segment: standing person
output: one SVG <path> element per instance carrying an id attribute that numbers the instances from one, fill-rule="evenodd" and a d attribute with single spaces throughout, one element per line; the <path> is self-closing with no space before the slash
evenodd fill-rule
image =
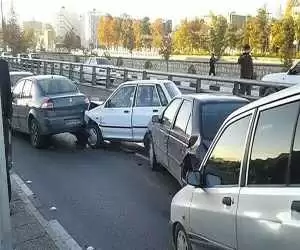
<path id="1" fill-rule="evenodd" d="M 209 75 L 212 75 L 216 76 L 215 67 L 215 66 L 217 59 L 215 57 L 214 53 L 212 53 L 211 56 L 209 63 L 210 65 Z"/>
<path id="2" fill-rule="evenodd" d="M 244 45 L 244 46 L 242 55 L 240 56 L 238 60 L 238 64 L 240 64 L 240 78 L 243 79 L 253 79 L 253 61 L 250 53 L 251 51 L 251 49 L 249 45 L 248 44 Z M 251 95 L 251 86 L 249 85 L 240 84 L 240 94 L 244 94 Z"/>

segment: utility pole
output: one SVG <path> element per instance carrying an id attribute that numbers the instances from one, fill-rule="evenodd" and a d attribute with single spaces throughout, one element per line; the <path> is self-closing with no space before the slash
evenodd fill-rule
<path id="1" fill-rule="evenodd" d="M 5 96 L 7 96 L 7 92 L 11 91 L 9 86 L 10 82 L 8 68 L 8 64 L 4 60 L 0 60 L 0 75 L 2 76 L 0 80 L 0 134 L 0 138 L 4 138 L 0 142 L 0 250 L 11 250 L 12 248 L 11 228 L 10 217 L 9 201 L 8 190 L 7 165 L 6 147 L 5 142 L 10 143 L 7 139 L 9 134 L 5 134 L 4 132 L 9 133 L 7 124 L 8 119 L 7 118 L 10 111 L 9 107 L 11 102 L 10 98 Z"/>

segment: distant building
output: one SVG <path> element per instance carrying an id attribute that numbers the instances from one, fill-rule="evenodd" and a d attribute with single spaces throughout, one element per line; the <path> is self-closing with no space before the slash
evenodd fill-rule
<path id="1" fill-rule="evenodd" d="M 95 9 L 92 10 L 87 13 L 86 28 L 86 37 L 87 47 L 97 48 L 98 46 L 98 37 L 97 35 L 98 25 L 101 15 L 103 15 L 104 14 L 100 12 Z"/>
<path id="2" fill-rule="evenodd" d="M 57 14 L 56 17 L 56 27 L 55 29 L 57 37 L 59 41 L 57 42 L 62 42 L 67 32 L 73 31 L 76 35 L 80 36 L 81 35 L 81 31 L 80 16 L 77 14 L 69 11 L 63 6 Z"/>
<path id="3" fill-rule="evenodd" d="M 55 48 L 56 34 L 54 29 L 52 25 L 48 24 L 44 24 L 43 29 L 43 34 L 40 38 L 40 49 L 44 49 L 46 51 L 53 51 Z"/>
<path id="4" fill-rule="evenodd" d="M 244 27 L 246 23 L 247 17 L 248 16 L 240 15 L 237 14 L 233 12 L 229 14 L 229 20 L 228 20 L 230 24 L 231 25 L 237 29 L 240 29 Z"/>

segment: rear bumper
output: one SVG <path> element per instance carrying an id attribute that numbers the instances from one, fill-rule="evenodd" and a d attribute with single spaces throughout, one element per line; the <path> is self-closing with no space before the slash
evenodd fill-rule
<path id="1" fill-rule="evenodd" d="M 68 132 L 76 132 L 85 128 L 85 125 L 83 117 L 82 118 L 76 117 L 64 117 L 62 118 L 45 118 L 40 120 L 41 132 L 42 134 L 47 135 L 52 134 L 56 134 Z"/>

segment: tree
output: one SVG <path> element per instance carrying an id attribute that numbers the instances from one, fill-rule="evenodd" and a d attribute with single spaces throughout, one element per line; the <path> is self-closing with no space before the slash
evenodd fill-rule
<path id="1" fill-rule="evenodd" d="M 293 7 L 297 6 L 298 2 L 298 0 L 287 0 L 287 2 L 285 12 L 285 17 L 288 17 L 292 15 L 292 13 Z"/>
<path id="2" fill-rule="evenodd" d="M 164 29 L 163 20 L 161 19 L 157 19 L 152 23 L 151 27 L 152 39 L 152 46 L 155 48 L 159 48 L 161 47 L 164 35 Z"/>
<path id="3" fill-rule="evenodd" d="M 64 38 L 63 44 L 65 48 L 67 48 L 69 52 L 72 48 L 73 49 L 81 48 L 81 40 L 79 36 L 75 34 L 73 30 L 67 32 Z"/>
<path id="4" fill-rule="evenodd" d="M 15 55 L 19 52 L 21 51 L 22 43 L 22 34 L 19 26 L 17 22 L 17 18 L 14 11 L 12 9 L 10 15 L 10 17 L 7 22 L 8 23 L 4 23 L 4 25 L 5 27 L 3 36 L 4 42 L 12 51 L 13 55 Z"/>
<path id="5" fill-rule="evenodd" d="M 121 37 L 122 23 L 122 19 L 119 17 L 114 17 L 112 23 L 112 44 L 115 48 L 119 46 L 121 42 Z"/>
<path id="6" fill-rule="evenodd" d="M 255 27 L 254 27 L 257 31 L 258 32 L 254 32 L 258 34 L 258 42 L 259 48 L 261 53 L 264 54 L 268 51 L 269 45 L 270 30 L 269 19 L 269 15 L 266 8 L 265 7 L 260 9 L 259 8 L 255 21 Z"/>
<path id="7" fill-rule="evenodd" d="M 98 28 L 98 38 L 99 44 L 103 45 L 109 48 L 114 44 L 114 24 L 113 17 L 109 14 L 105 16 L 101 16 L 99 21 Z"/>
<path id="8" fill-rule="evenodd" d="M 174 33 L 173 37 L 174 45 L 174 51 L 178 53 L 183 53 L 187 52 L 189 45 L 188 39 L 186 39 L 189 35 L 189 29 L 188 22 L 185 18 L 185 20 L 181 21 L 180 25 Z"/>
<path id="9" fill-rule="evenodd" d="M 271 38 L 270 45 L 271 51 L 276 53 L 277 54 L 282 46 L 284 41 L 284 36 L 282 30 L 283 32 L 283 21 L 281 20 L 272 20 L 271 25 Z"/>
<path id="10" fill-rule="evenodd" d="M 21 34 L 21 41 L 22 51 L 27 51 L 25 50 L 30 49 L 35 50 L 35 49 L 37 45 L 37 40 L 35 34 L 34 29 L 30 28 L 31 29 L 25 29 Z"/>
<path id="11" fill-rule="evenodd" d="M 228 47 L 231 49 L 229 50 L 233 50 L 237 48 L 238 41 L 239 39 L 237 31 L 238 31 L 237 28 L 232 25 L 230 25 L 228 29 L 227 35 L 227 39 Z"/>
<path id="12" fill-rule="evenodd" d="M 133 25 L 133 21 L 131 17 L 126 14 L 124 14 L 122 18 L 122 27 L 121 38 L 123 47 L 129 50 L 129 51 L 132 55 L 133 50 L 135 47 L 135 41 Z"/>
<path id="13" fill-rule="evenodd" d="M 141 21 L 139 20 L 134 20 L 133 23 L 134 38 L 135 48 L 137 49 L 141 49 L 143 45 L 141 29 Z"/>
<path id="14" fill-rule="evenodd" d="M 167 72 L 169 68 L 169 60 L 172 53 L 172 40 L 170 35 L 168 35 L 163 38 L 163 39 L 160 50 L 159 49 L 159 54 L 163 57 L 166 63 L 167 67 Z"/>
<path id="15" fill-rule="evenodd" d="M 283 20 L 282 26 L 283 38 L 283 42 L 282 46 L 280 50 L 281 56 L 286 67 L 290 67 L 292 65 L 293 51 L 294 47 L 293 43 L 295 39 L 295 36 L 294 21 L 291 15 L 290 17 L 285 17 Z"/>
<path id="16" fill-rule="evenodd" d="M 212 17 L 212 20 L 210 28 L 209 33 L 210 51 L 216 55 L 218 57 L 222 56 L 227 46 L 226 36 L 227 32 L 228 25 L 227 21 L 225 17 L 220 15 L 216 16 L 212 14 L 211 19 Z"/>
<path id="17" fill-rule="evenodd" d="M 141 27 L 140 25 L 141 31 L 141 35 L 143 47 L 147 48 L 151 48 L 152 39 L 151 34 L 151 25 L 149 17 L 144 17 L 141 21 Z"/>

